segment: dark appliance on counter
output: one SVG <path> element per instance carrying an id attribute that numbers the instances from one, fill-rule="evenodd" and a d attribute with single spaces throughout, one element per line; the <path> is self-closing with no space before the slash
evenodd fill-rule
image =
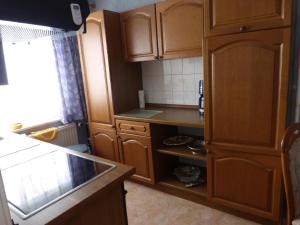
<path id="1" fill-rule="evenodd" d="M 204 114 L 204 82 L 203 80 L 199 80 L 199 113 L 202 117 Z"/>

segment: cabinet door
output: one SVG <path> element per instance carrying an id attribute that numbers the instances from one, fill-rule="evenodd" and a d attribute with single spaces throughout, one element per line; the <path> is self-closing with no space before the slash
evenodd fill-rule
<path id="1" fill-rule="evenodd" d="M 205 8 L 205 18 L 207 18 L 205 26 L 205 36 L 208 36 L 222 34 L 226 34 L 265 29 L 269 28 L 273 28 L 291 25 L 292 0 L 219 0 L 204 0 Z"/>
<path id="2" fill-rule="evenodd" d="M 103 158 L 115 161 L 119 161 L 118 146 L 117 142 L 116 131 L 114 130 L 108 130 L 96 128 L 91 128 L 91 135 L 93 151 L 95 155 Z"/>
<path id="3" fill-rule="evenodd" d="M 121 162 L 133 166 L 136 170 L 136 174 L 132 177 L 135 179 L 149 183 L 154 183 L 153 160 L 152 154 L 151 139 L 147 137 L 125 134 L 120 134 L 119 142 L 119 146 L 121 158 Z"/>
<path id="4" fill-rule="evenodd" d="M 144 7 L 132 10 L 121 14 L 122 40 L 123 38 L 123 49 L 125 60 L 130 62 L 152 60 L 157 58 L 157 39 L 156 26 L 155 9 L 155 5 L 149 5 Z"/>
<path id="5" fill-rule="evenodd" d="M 248 213 L 276 221 L 278 221 L 280 212 L 281 180 L 281 170 L 280 157 L 276 157 L 248 154 L 243 154 L 225 153 L 220 153 L 216 152 L 209 156 L 209 172 L 208 176 L 209 188 L 209 196 L 211 201 Z"/>
<path id="6" fill-rule="evenodd" d="M 84 78 L 85 90 L 86 97 L 88 109 L 89 119 L 90 122 L 95 123 L 112 124 L 111 109 L 111 99 L 109 81 L 109 77 L 108 70 L 106 70 L 107 57 L 106 50 L 106 45 L 104 36 L 105 32 L 103 16 L 102 12 L 97 12 L 88 17 L 87 22 L 87 33 L 79 35 L 79 41 L 81 57 L 82 69 Z"/>
<path id="7" fill-rule="evenodd" d="M 203 9 L 203 0 L 169 0 L 156 4 L 157 17 L 159 56 L 165 58 L 190 57 L 202 55 L 202 50 L 203 28 L 204 24 Z"/>
<path id="8" fill-rule="evenodd" d="M 231 145 L 230 148 L 245 149 L 260 152 L 279 154 L 281 140 L 283 136 L 285 128 L 289 66 L 290 36 L 290 28 L 274 30 L 224 36 L 206 39 L 205 44 L 205 78 L 206 98 L 205 137 L 208 145 Z"/>

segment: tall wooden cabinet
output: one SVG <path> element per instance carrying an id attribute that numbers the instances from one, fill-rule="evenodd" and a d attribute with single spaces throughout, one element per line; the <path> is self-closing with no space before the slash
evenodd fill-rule
<path id="1" fill-rule="evenodd" d="M 114 160 L 119 160 L 119 154 L 117 146 L 114 114 L 125 112 L 138 107 L 138 90 L 142 89 L 142 84 L 139 64 L 127 64 L 123 62 L 121 37 L 120 18 L 120 14 L 107 11 L 98 11 L 90 15 L 87 20 L 87 32 L 78 36 L 80 51 L 82 68 L 84 79 L 85 93 L 87 102 L 88 116 L 93 152 L 98 156 Z M 130 83 L 130 86 L 123 84 Z"/>
<path id="2" fill-rule="evenodd" d="M 280 149 L 280 143 L 286 127 L 286 116 L 288 92 L 291 28 L 287 27 L 291 24 L 291 1 L 270 0 L 256 1 L 232 0 L 228 1 L 210 0 L 205 0 L 205 12 L 206 20 L 204 45 L 206 113 L 205 118 L 205 136 L 207 147 L 209 151 L 208 173 L 209 197 L 210 201 L 254 215 L 274 221 L 279 221 L 282 189 L 281 178 Z"/>
<path id="3" fill-rule="evenodd" d="M 190 57 L 202 55 L 203 22 L 203 0 L 168 0 L 159 3 L 132 10 L 121 14 L 122 33 L 124 54 L 125 60 L 130 62 L 151 60 L 158 59 L 164 59 Z"/>

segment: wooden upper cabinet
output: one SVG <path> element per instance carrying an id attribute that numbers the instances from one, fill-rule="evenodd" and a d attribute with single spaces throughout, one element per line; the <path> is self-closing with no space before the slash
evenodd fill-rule
<path id="1" fill-rule="evenodd" d="M 203 0 L 168 0 L 156 4 L 157 22 L 158 43 L 159 49 L 159 53 L 160 57 L 167 58 L 190 57 L 202 55 L 202 45 L 204 20 L 203 11 Z"/>
<path id="2" fill-rule="evenodd" d="M 276 221 L 279 219 L 280 211 L 281 177 L 281 169 L 280 158 L 253 154 L 236 154 L 225 152 L 222 149 L 221 153 L 214 152 L 208 163 L 209 169 L 208 179 L 209 191 L 209 196 L 213 202 L 227 206 L 248 213 Z"/>
<path id="3" fill-rule="evenodd" d="M 92 122 L 107 124 L 112 124 L 111 109 L 111 100 L 109 83 L 109 76 L 106 67 L 107 60 L 106 55 L 106 45 L 104 37 L 105 29 L 103 19 L 103 14 L 99 12 L 92 15 L 88 17 L 87 22 L 87 33 L 85 34 L 79 35 L 79 42 L 81 57 L 82 68 L 84 80 L 85 91 L 87 103 L 89 117 L 89 121 Z"/>
<path id="4" fill-rule="evenodd" d="M 116 131 L 112 129 L 112 130 L 101 129 L 93 127 L 92 129 L 91 127 L 91 141 L 94 155 L 107 159 L 115 161 L 119 161 L 118 144 L 117 142 Z"/>
<path id="5" fill-rule="evenodd" d="M 292 0 L 221 0 L 204 0 L 205 8 L 205 36 L 210 36 L 214 35 L 235 33 L 249 31 L 280 27 L 291 25 L 292 4 Z"/>
<path id="6" fill-rule="evenodd" d="M 125 60 L 131 62 L 151 60 L 162 58 L 168 59 L 173 58 L 178 58 L 200 56 L 202 55 L 202 41 L 204 34 L 204 19 L 203 0 L 168 0 L 155 4 L 157 5 L 150 5 L 137 9 L 132 10 L 121 14 L 123 45 Z"/>
<path id="7" fill-rule="evenodd" d="M 206 99 L 205 136 L 208 145 L 225 144 L 236 145 L 253 148 L 264 149 L 267 151 L 280 149 L 280 142 L 284 133 L 285 128 L 287 101 L 287 92 L 289 72 L 290 28 L 281 29 L 266 31 L 253 32 L 245 34 L 239 34 L 216 37 L 205 40 L 205 77 Z"/>
<path id="8" fill-rule="evenodd" d="M 132 62 L 139 61 L 152 60 L 157 58 L 157 39 L 156 26 L 155 9 L 155 5 L 149 5 L 144 7 L 132 10 L 121 14 L 121 26 L 122 30 L 123 50 L 124 55 L 126 61 Z"/>

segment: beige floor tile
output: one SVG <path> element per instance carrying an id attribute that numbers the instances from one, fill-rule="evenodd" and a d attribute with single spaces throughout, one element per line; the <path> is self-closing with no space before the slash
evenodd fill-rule
<path id="1" fill-rule="evenodd" d="M 124 187 L 128 190 L 127 201 L 127 206 L 129 225 L 258 225 L 258 224 L 223 212 L 189 201 L 140 185 L 130 182 L 126 182 Z"/>

